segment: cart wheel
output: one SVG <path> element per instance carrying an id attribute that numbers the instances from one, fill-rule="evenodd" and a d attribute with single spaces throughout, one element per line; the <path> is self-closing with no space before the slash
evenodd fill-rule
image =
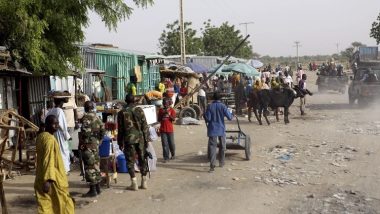
<path id="1" fill-rule="evenodd" d="M 197 115 L 196 118 L 196 119 L 200 120 L 199 119 L 201 116 L 201 110 L 200 106 L 199 106 L 196 104 L 191 104 L 190 107 L 194 109 Z"/>
<path id="2" fill-rule="evenodd" d="M 185 107 L 183 108 L 182 108 L 179 114 L 179 118 L 189 117 L 194 118 L 196 118 L 197 114 L 195 110 L 193 108 L 189 107 Z"/>
<path id="3" fill-rule="evenodd" d="M 250 160 L 252 151 L 251 146 L 251 140 L 249 135 L 246 135 L 245 142 L 245 150 L 246 160 Z"/>

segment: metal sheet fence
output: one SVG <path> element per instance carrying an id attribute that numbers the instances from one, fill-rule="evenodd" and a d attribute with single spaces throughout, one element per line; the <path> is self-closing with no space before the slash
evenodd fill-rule
<path id="1" fill-rule="evenodd" d="M 378 47 L 359 47 L 360 59 L 360 60 L 364 61 L 369 60 L 374 60 L 378 59 Z"/>
<path id="2" fill-rule="evenodd" d="M 116 50 L 109 50 L 86 47 L 81 48 L 84 66 L 86 68 L 102 70 L 106 72 L 105 80 L 107 87 L 109 87 L 113 93 L 113 99 L 124 99 L 125 95 L 125 85 L 130 81 L 130 76 L 134 76 L 134 70 L 138 63 L 138 59 L 137 55 L 132 54 Z M 158 83 L 160 79 L 159 65 L 152 65 L 148 66 L 145 60 L 140 67 L 142 77 L 142 81 L 137 84 L 137 93 L 140 95 L 152 90 Z M 92 84 L 95 79 L 88 74 L 83 74 L 83 92 L 90 96 L 93 92 Z"/>
<path id="3" fill-rule="evenodd" d="M 45 99 L 44 95 L 46 95 L 50 90 L 50 86 L 49 77 L 42 76 L 40 77 L 29 77 L 28 80 L 28 96 L 29 102 L 30 114 L 32 117 L 32 122 L 39 126 L 40 124 L 39 117 L 39 113 L 45 106 Z"/>
<path id="4" fill-rule="evenodd" d="M 160 76 L 159 67 L 158 65 L 152 65 L 148 67 L 148 66 L 145 62 L 144 65 L 142 67 L 142 78 L 143 78 L 142 82 L 138 84 L 138 94 L 143 94 L 154 89 L 158 84 L 160 80 Z"/>

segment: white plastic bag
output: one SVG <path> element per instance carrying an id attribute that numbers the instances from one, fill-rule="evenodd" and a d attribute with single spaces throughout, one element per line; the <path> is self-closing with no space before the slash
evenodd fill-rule
<path id="1" fill-rule="evenodd" d="M 148 146 L 147 151 L 151 153 L 153 158 L 154 159 L 148 159 L 148 161 L 149 167 L 151 172 L 154 171 L 158 170 L 157 169 L 156 165 L 157 161 L 157 157 L 152 143 L 150 142 L 148 142 Z"/>
<path id="2" fill-rule="evenodd" d="M 153 159 L 148 158 L 148 163 L 150 171 L 151 172 L 156 171 L 157 169 L 156 165 L 157 161 L 157 157 L 155 151 L 151 142 L 148 142 L 148 144 L 147 151 L 150 152 L 153 158 Z M 136 161 L 134 165 L 135 171 L 136 172 L 140 172 L 139 165 L 139 163 L 137 159 L 136 160 Z"/>
<path id="3" fill-rule="evenodd" d="M 156 141 L 158 138 L 158 136 L 155 128 L 151 126 L 149 128 L 150 135 L 150 139 L 153 141 Z"/>

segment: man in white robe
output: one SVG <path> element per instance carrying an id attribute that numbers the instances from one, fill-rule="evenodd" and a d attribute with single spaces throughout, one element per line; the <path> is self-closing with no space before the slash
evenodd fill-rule
<path id="1" fill-rule="evenodd" d="M 55 107 L 50 110 L 47 114 L 46 117 L 50 115 L 55 115 L 58 120 L 59 124 L 59 128 L 57 132 L 53 133 L 58 142 L 60 147 L 60 150 L 65 169 L 65 170 L 67 174 L 70 170 L 70 155 L 69 144 L 68 142 L 71 137 L 68 131 L 67 123 L 66 120 L 64 112 L 62 108 L 62 107 L 65 102 L 65 98 L 54 98 L 54 101 Z"/>

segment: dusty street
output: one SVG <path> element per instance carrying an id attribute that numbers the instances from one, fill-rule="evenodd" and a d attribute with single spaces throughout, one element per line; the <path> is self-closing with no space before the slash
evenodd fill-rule
<path id="1" fill-rule="evenodd" d="M 149 181 L 149 189 L 136 192 L 125 191 L 125 187 L 129 184 L 129 175 L 119 173 L 117 185 L 113 183 L 111 188 L 104 191 L 102 195 L 94 199 L 83 199 L 79 195 L 88 191 L 77 171 L 70 174 L 70 191 L 77 200 L 77 213 L 221 213 L 380 213 L 380 109 L 374 106 L 366 110 L 348 107 L 347 94 L 330 93 L 320 94 L 316 92 L 315 81 L 316 75 L 309 72 L 308 88 L 316 94 L 307 100 L 308 104 L 307 115 L 301 118 L 298 107 L 299 100 L 295 101 L 291 109 L 290 124 L 285 125 L 283 121 L 275 122 L 274 116 L 270 117 L 272 124 L 259 126 L 255 119 L 251 124 L 246 118 L 240 118 L 243 131 L 251 136 L 253 147 L 252 159 L 248 161 L 244 160 L 244 151 L 227 151 L 225 168 L 216 168 L 215 173 L 208 173 L 209 165 L 206 158 L 207 144 L 206 129 L 204 124 L 199 126 L 175 126 L 175 140 L 177 148 L 177 159 L 166 163 L 161 162 L 162 151 L 160 141 L 154 143 L 158 158 L 158 169 Z M 35 203 L 33 195 L 34 175 L 24 175 L 5 182 L 5 191 L 11 213 L 35 213 Z M 237 129 L 236 121 L 228 122 L 228 129 Z"/>

